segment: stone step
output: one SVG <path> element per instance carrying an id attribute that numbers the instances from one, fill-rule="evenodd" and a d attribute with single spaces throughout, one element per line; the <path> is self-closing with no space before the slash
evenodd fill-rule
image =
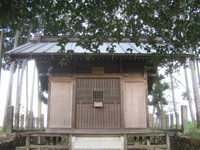
<path id="1" fill-rule="evenodd" d="M 14 150 L 26 150 L 26 146 L 22 146 L 20 147 L 16 147 L 16 149 Z"/>

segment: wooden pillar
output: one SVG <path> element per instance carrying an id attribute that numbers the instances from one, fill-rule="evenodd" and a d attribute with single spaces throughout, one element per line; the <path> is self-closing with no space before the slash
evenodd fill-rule
<path id="1" fill-rule="evenodd" d="M 166 142 L 167 150 L 170 150 L 170 140 L 167 132 L 166 135 Z"/>
<path id="2" fill-rule="evenodd" d="M 26 142 L 26 150 L 29 150 L 30 148 L 30 135 L 31 134 L 27 133 Z"/>
<path id="3" fill-rule="evenodd" d="M 127 134 L 124 134 L 124 150 L 127 150 Z"/>

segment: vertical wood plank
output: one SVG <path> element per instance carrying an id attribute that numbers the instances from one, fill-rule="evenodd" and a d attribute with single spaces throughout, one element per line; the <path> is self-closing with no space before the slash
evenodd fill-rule
<path id="1" fill-rule="evenodd" d="M 26 142 L 26 150 L 29 150 L 30 148 L 30 135 L 31 134 L 27 133 Z"/>
<path id="2" fill-rule="evenodd" d="M 167 150 L 170 150 L 170 140 L 167 132 L 166 135 L 166 142 Z"/>
<path id="3" fill-rule="evenodd" d="M 127 134 L 124 134 L 124 150 L 127 150 Z"/>
<path id="4" fill-rule="evenodd" d="M 146 137 L 147 141 L 147 145 L 150 145 L 150 137 Z M 151 150 L 149 148 L 146 150 Z"/>
<path id="5" fill-rule="evenodd" d="M 69 134 L 69 150 L 72 150 L 72 136 L 73 135 Z"/>
<path id="6" fill-rule="evenodd" d="M 42 137 L 38 136 L 38 143 L 40 146 L 41 142 L 41 138 Z M 38 150 L 41 150 L 39 147 Z"/>

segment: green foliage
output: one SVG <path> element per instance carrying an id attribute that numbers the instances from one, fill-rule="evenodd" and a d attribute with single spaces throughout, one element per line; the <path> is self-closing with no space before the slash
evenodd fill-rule
<path id="1" fill-rule="evenodd" d="M 149 102 L 149 105 L 151 105 L 155 106 L 159 104 L 159 102 L 162 102 L 163 105 L 167 105 L 167 101 L 165 97 L 164 98 L 164 94 L 163 92 L 169 88 L 169 85 L 166 83 L 162 83 L 162 81 L 164 78 L 164 76 L 163 75 L 159 75 L 157 72 L 155 79 L 155 81 L 153 91 L 153 98 L 151 102 Z"/>
<path id="2" fill-rule="evenodd" d="M 200 138 L 200 129 L 197 128 L 197 124 L 192 124 L 191 121 L 188 121 L 189 131 L 190 132 L 185 135 L 195 138 Z"/>
<path id="3" fill-rule="evenodd" d="M 38 17 L 42 15 L 42 31 L 44 35 L 56 36 L 60 34 L 73 36 L 76 35 L 79 40 L 76 45 L 86 49 L 94 53 L 99 53 L 99 47 L 105 42 L 110 42 L 110 38 L 115 39 L 113 42 L 119 43 L 124 38 L 130 39 L 130 41 L 143 48 L 149 53 L 155 48 L 156 52 L 152 54 L 150 62 L 157 66 L 166 66 L 170 60 L 176 62 L 174 69 L 182 65 L 183 61 L 180 56 L 186 52 L 191 44 L 199 46 L 200 32 L 200 26 L 199 24 L 200 20 L 199 9 L 200 1 L 196 0 L 184 1 L 149 0 L 128 0 L 124 1 L 120 0 L 75 0 L 33 0 L 29 1 L 19 0 L 15 0 L 11 2 L 8 0 L 2 0 L 0 6 L 1 13 L 0 20 L 0 28 L 8 28 L 14 31 L 21 28 L 23 24 L 28 27 L 31 21 L 36 28 Z M 165 44 L 161 45 L 158 45 L 155 37 L 163 37 Z M 67 40 L 61 40 L 60 42 L 61 49 L 60 53 L 67 55 L 62 46 Z M 149 40 L 143 44 L 139 43 L 139 38 L 145 36 Z M 106 50 L 112 54 L 115 50 L 115 46 L 113 45 Z M 184 20 L 179 16 L 184 14 L 186 19 Z M 92 42 L 95 38 L 97 42 Z M 132 52 L 132 50 L 128 49 L 126 50 Z M 160 57 L 165 55 L 164 59 Z M 64 57 L 64 59 L 69 59 L 68 57 Z M 61 63 L 66 65 L 66 62 Z M 34 33 L 37 30 L 33 30 Z"/>
<path id="4" fill-rule="evenodd" d="M 48 99 L 48 98 L 44 96 L 43 91 L 40 90 L 38 94 L 38 97 L 40 101 L 47 105 Z"/>

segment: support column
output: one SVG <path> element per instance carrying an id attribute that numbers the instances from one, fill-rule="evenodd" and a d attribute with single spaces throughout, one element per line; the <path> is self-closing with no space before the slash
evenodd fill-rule
<path id="1" fill-rule="evenodd" d="M 183 133 L 189 133 L 188 122 L 188 117 L 187 110 L 187 106 L 186 105 L 182 105 L 181 108 L 181 113 L 182 121 L 182 125 Z"/>

